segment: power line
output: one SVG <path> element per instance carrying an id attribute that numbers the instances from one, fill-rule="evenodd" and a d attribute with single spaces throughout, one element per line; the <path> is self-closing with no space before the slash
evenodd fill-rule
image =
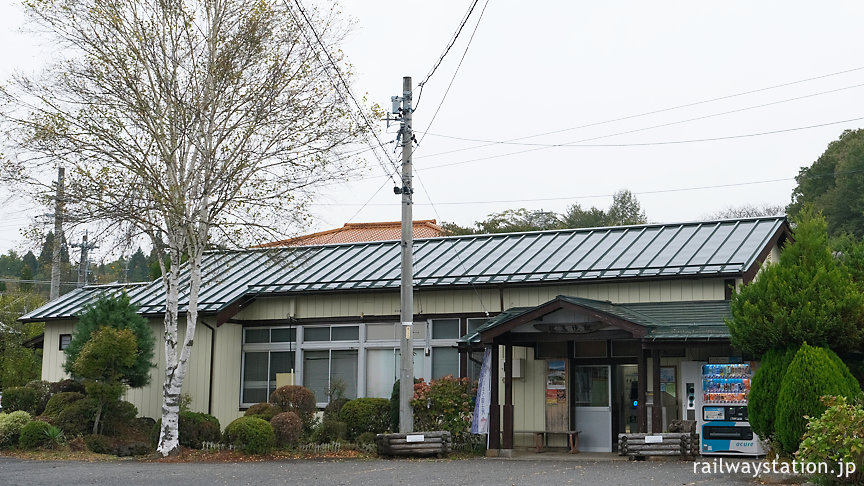
<path id="1" fill-rule="evenodd" d="M 455 43 L 479 0 L 474 0 L 462 20 L 459 26 L 444 51 L 425 78 L 422 82 L 418 83 L 419 92 L 418 94 L 417 101 L 414 105 L 413 109 L 416 110 L 419 105 L 420 100 L 422 96 L 423 88 L 441 64 L 448 53 Z"/>
<path id="2" fill-rule="evenodd" d="M 651 190 L 637 191 L 631 191 L 635 195 L 646 195 L 716 189 L 773 183 L 791 181 L 796 179 L 796 177 L 781 178 L 733 183 Z M 463 201 L 438 202 L 437 205 L 468 205 L 509 203 L 518 202 L 544 202 L 583 199 L 605 198 L 614 196 L 614 194 L 595 194 L 593 195 L 578 195 L 558 197 L 540 198 L 513 199 L 507 200 L 485 200 Z M 864 170 L 856 170 L 826 174 L 812 175 L 810 177 L 834 177 L 838 175 L 845 175 L 864 172 Z M 378 204 L 366 204 L 363 206 L 391 206 L 394 204 L 380 203 Z M 356 204 L 346 203 L 340 203 L 339 206 L 351 206 Z M 415 205 L 434 205 L 431 203 L 415 203 Z M 315 205 L 329 205 L 327 204 L 312 204 Z"/>
<path id="3" fill-rule="evenodd" d="M 792 128 L 744 134 L 726 136 L 695 139 L 633 143 L 609 144 L 589 144 L 573 143 L 551 144 L 529 143 L 506 143 L 510 145 L 533 146 L 535 147 L 552 148 L 580 147 L 585 148 L 610 147 L 626 147 L 680 144 L 706 142 L 745 138 L 797 131 L 835 125 L 864 120 L 864 116 L 850 119 Z M 435 166 L 427 167 L 427 169 L 442 167 L 446 165 Z M 615 135 L 609 135 L 600 138 L 610 137 Z"/>
<path id="4" fill-rule="evenodd" d="M 628 120 L 710 103 L 790 86 L 858 71 L 864 70 L 864 66 L 804 79 L 732 94 L 655 110 L 586 124 L 577 126 L 509 139 L 505 142 L 514 142 L 549 135 Z M 470 141 L 485 142 L 485 144 L 476 146 L 452 150 L 422 156 L 419 158 L 428 158 L 463 151 L 477 149 L 499 144 L 499 141 L 488 141 L 462 138 L 462 140 Z M 444 135 L 431 134 L 435 136 L 448 137 Z M 461 139 L 458 137 L 448 136 L 454 139 Z"/>
<path id="5" fill-rule="evenodd" d="M 715 117 L 760 108 L 817 96 L 860 87 L 864 86 L 864 82 L 862 84 L 811 94 L 793 98 L 757 105 L 682 120 L 624 131 L 593 137 L 578 140 L 559 145 L 576 145 L 585 142 L 645 131 L 657 128 L 661 128 Z M 541 150 L 545 150 L 553 147 L 547 146 L 541 146 L 513 152 L 455 162 L 436 165 L 417 170 L 425 170 L 463 164 L 496 158 L 526 153 Z"/>
<path id="6" fill-rule="evenodd" d="M 488 0 L 484 4 L 483 8 L 480 13 L 476 24 L 458 64 L 444 93 L 427 127 L 427 131 L 423 133 L 419 142 L 418 141 L 418 146 L 420 145 L 434 122 L 452 86 L 464 60 L 479 26 L 488 4 Z M 419 103 L 419 94 L 418 96 L 418 105 Z"/>
<path id="7" fill-rule="evenodd" d="M 294 0 L 300 13 L 314 36 L 340 81 L 348 95 L 353 101 L 360 115 L 369 131 L 373 136 L 389 161 L 394 171 L 393 173 L 385 166 L 377 151 L 373 152 L 387 175 L 398 184 L 393 174 L 398 172 L 398 167 L 381 141 L 365 114 L 364 110 L 357 100 L 346 81 L 342 75 L 340 70 L 332 58 L 329 51 L 324 45 L 314 26 L 306 14 L 299 0 Z M 342 92 L 330 76 L 329 70 L 325 70 L 336 91 L 343 99 L 347 103 Z M 305 30 L 301 28 L 301 32 L 308 45 L 315 52 L 313 45 L 306 35 Z M 287 9 L 299 27 L 299 23 L 290 8 Z M 323 63 L 316 51 L 316 58 Z"/>

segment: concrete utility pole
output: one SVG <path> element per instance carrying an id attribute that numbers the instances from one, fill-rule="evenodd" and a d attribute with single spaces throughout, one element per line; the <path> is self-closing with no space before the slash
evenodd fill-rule
<path id="1" fill-rule="evenodd" d="M 400 379 L 400 420 L 399 433 L 413 433 L 413 411 L 410 403 L 413 397 L 414 368 L 413 363 L 413 222 L 412 206 L 413 204 L 412 169 L 413 133 L 412 128 L 412 77 L 404 77 L 402 98 L 400 131 L 402 147 L 402 188 L 397 187 L 395 192 L 402 195 L 401 232 L 401 307 L 400 316 L 402 331 L 400 347 L 401 360 Z M 394 99 L 394 107 L 398 101 Z"/>
<path id="2" fill-rule="evenodd" d="M 53 300 L 59 297 L 60 293 L 61 261 L 63 233 L 62 229 L 62 225 L 64 206 L 64 181 L 65 171 L 63 167 L 59 167 L 58 170 L 55 201 L 54 220 L 54 234 L 52 258 L 51 281 L 49 300 Z"/>
<path id="3" fill-rule="evenodd" d="M 90 249 L 98 248 L 94 243 L 88 243 L 88 236 L 86 230 L 84 235 L 83 235 L 81 244 L 74 244 L 70 246 L 81 248 L 77 286 L 78 288 L 86 286 L 88 283 L 89 257 L 88 253 Z"/>

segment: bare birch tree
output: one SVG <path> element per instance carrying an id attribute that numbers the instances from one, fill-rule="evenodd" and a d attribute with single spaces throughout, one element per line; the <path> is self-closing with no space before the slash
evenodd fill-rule
<path id="1" fill-rule="evenodd" d="M 214 239 L 229 240 L 250 228 L 267 229 L 303 212 L 306 191 L 317 183 L 346 175 L 348 167 L 339 157 L 364 131 L 332 82 L 336 68 L 319 49 L 327 49 L 337 64 L 343 62 L 337 47 L 345 29 L 334 8 L 298 12 L 299 5 L 270 0 L 35 0 L 26 3 L 32 20 L 57 40 L 62 59 L 35 80 L 19 77 L 3 91 L 8 134 L 17 146 L 17 158 L 5 160 L 5 174 L 35 182 L 54 159 L 73 166 L 67 178 L 67 205 L 84 220 L 108 222 L 149 236 L 156 248 L 170 255 L 170 266 L 161 262 L 166 301 L 164 328 L 166 367 L 163 389 L 162 423 L 158 451 L 163 455 L 177 453 L 179 397 L 187 369 L 197 322 L 202 255 Z M 303 17 L 311 18 L 317 32 L 311 36 Z M 182 346 L 177 326 L 183 316 L 185 323 Z M 181 294 L 189 301 L 184 314 L 180 308 Z M 187 268 L 189 278 L 180 278 L 181 263 Z"/>

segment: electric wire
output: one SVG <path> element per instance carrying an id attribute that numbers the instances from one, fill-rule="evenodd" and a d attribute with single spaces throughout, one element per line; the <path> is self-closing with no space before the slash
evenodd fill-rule
<path id="1" fill-rule="evenodd" d="M 644 142 L 640 143 L 600 144 L 567 143 L 557 144 L 524 143 L 515 143 L 515 145 L 529 146 L 547 148 L 565 148 L 570 147 L 579 148 L 624 147 L 651 146 L 696 143 L 727 140 L 762 136 L 824 127 L 864 120 L 863 116 L 854 118 L 837 121 L 791 128 L 743 134 L 695 139 Z M 442 167 L 442 166 L 431 166 L 426 169 Z M 604 137 L 610 137 L 615 135 L 609 135 Z"/>
<path id="2" fill-rule="evenodd" d="M 577 140 L 559 145 L 575 145 L 586 142 L 608 138 L 621 135 L 636 133 L 649 130 L 687 123 L 730 114 L 771 106 L 792 101 L 797 101 L 799 100 L 855 88 L 864 87 L 864 83 L 856 85 L 801 96 L 732 110 L 655 125 Z M 417 170 L 426 170 L 457 165 L 520 154 L 553 148 L 549 146 L 540 146 L 518 151 L 466 160 L 430 166 Z"/>
<path id="3" fill-rule="evenodd" d="M 426 130 L 421 137 L 417 145 L 420 145 L 437 117 L 450 90 L 465 58 L 485 12 L 489 0 L 486 0 L 480 13 L 476 24 L 469 39 L 457 66 L 443 95 L 428 125 Z M 419 103 L 419 94 L 418 96 L 418 105 Z"/>
<path id="4" fill-rule="evenodd" d="M 387 175 L 398 185 L 395 175 L 398 171 L 398 166 L 392 158 L 380 139 L 366 116 L 362 107 L 357 100 L 329 52 L 324 45 L 313 24 L 306 14 L 299 0 L 293 0 L 302 16 L 315 38 L 322 51 L 326 57 L 348 95 L 354 103 L 360 116 L 363 120 L 367 128 L 372 135 L 392 166 L 393 172 L 391 173 L 379 156 L 377 150 L 373 152 Z M 329 70 L 325 70 L 330 80 L 337 92 L 346 104 L 348 104 L 342 91 L 330 76 Z M 315 52 L 312 42 L 306 35 L 305 29 L 301 27 L 301 31 L 310 48 Z M 287 9 L 294 19 L 296 23 L 300 26 L 300 22 L 296 19 L 290 7 Z M 323 63 L 316 51 L 316 58 Z M 366 137 L 367 143 L 372 143 L 368 139 L 368 135 L 363 135 Z"/>
<path id="5" fill-rule="evenodd" d="M 608 124 L 672 111 L 734 98 L 795 85 L 863 70 L 864 66 L 789 82 L 708 99 L 640 113 L 586 124 L 577 126 L 509 139 L 505 142 L 512 142 L 534 138 L 586 128 Z M 463 138 L 461 140 L 482 142 L 486 144 L 456 149 L 421 156 L 417 158 L 428 158 L 458 152 L 482 148 L 498 144 L 498 141 L 489 141 Z M 432 134 L 434 136 L 446 137 L 456 139 L 460 137 Z"/>
<path id="6" fill-rule="evenodd" d="M 450 241 L 450 250 L 457 258 L 461 267 L 466 274 L 468 273 L 468 269 L 460 253 L 455 249 L 456 240 L 453 236 L 445 233 L 444 237 L 446 241 Z M 417 175 L 417 179 L 427 199 L 435 214 L 438 221 L 444 223 L 421 178 Z M 472 280 L 469 284 L 474 292 L 479 303 L 486 317 L 490 317 L 490 313 L 472 279 Z"/>
<path id="7" fill-rule="evenodd" d="M 782 182 L 796 180 L 797 176 L 791 177 L 721 184 L 660 189 L 637 191 L 631 191 L 635 195 L 647 195 L 727 188 Z M 615 194 L 595 194 L 593 195 L 577 195 L 557 197 L 516 199 L 486 200 L 440 202 L 436 205 L 464 205 L 493 204 L 523 202 L 546 202 L 568 200 L 590 199 L 611 197 Z M 816 174 L 808 174 L 808 177 L 822 178 L 864 173 L 864 169 Z M 378 204 L 364 204 L 364 206 L 393 206 L 395 203 L 380 203 Z M 358 204 L 346 203 L 340 203 L 339 206 L 354 206 Z M 415 203 L 415 205 L 435 205 L 431 203 Z M 313 205 L 329 205 L 327 204 L 319 204 L 313 203 Z M 422 186 L 422 180 L 418 179 Z"/>
<path id="8" fill-rule="evenodd" d="M 413 109 L 416 110 L 419 105 L 422 96 L 423 88 L 441 64 L 448 53 L 455 43 L 462 31 L 471 15 L 479 0 L 474 0 L 462 20 L 459 26 L 444 51 L 425 78 L 425 79 L 418 84 L 419 91 L 416 103 L 414 105 Z"/>

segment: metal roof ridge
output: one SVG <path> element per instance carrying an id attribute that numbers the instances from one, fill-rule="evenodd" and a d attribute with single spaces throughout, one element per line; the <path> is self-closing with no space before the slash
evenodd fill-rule
<path id="1" fill-rule="evenodd" d="M 515 232 L 474 234 L 464 235 L 449 235 L 432 237 L 414 238 L 413 241 L 444 240 L 458 240 L 472 238 L 494 238 L 524 236 L 536 234 L 551 234 L 573 232 L 586 232 L 615 229 L 622 230 L 678 226 L 689 226 L 716 223 L 727 223 L 764 220 L 787 220 L 786 215 L 776 215 L 774 216 L 759 216 L 736 218 L 658 222 L 628 225 L 569 228 Z M 218 249 L 205 251 L 204 254 L 248 252 L 289 251 L 305 248 L 344 246 L 353 246 L 373 243 L 372 242 L 349 242 L 308 245 L 301 247 L 275 247 L 259 248 L 255 247 L 231 249 Z M 384 240 L 373 242 L 385 244 L 399 245 L 401 240 Z"/>

